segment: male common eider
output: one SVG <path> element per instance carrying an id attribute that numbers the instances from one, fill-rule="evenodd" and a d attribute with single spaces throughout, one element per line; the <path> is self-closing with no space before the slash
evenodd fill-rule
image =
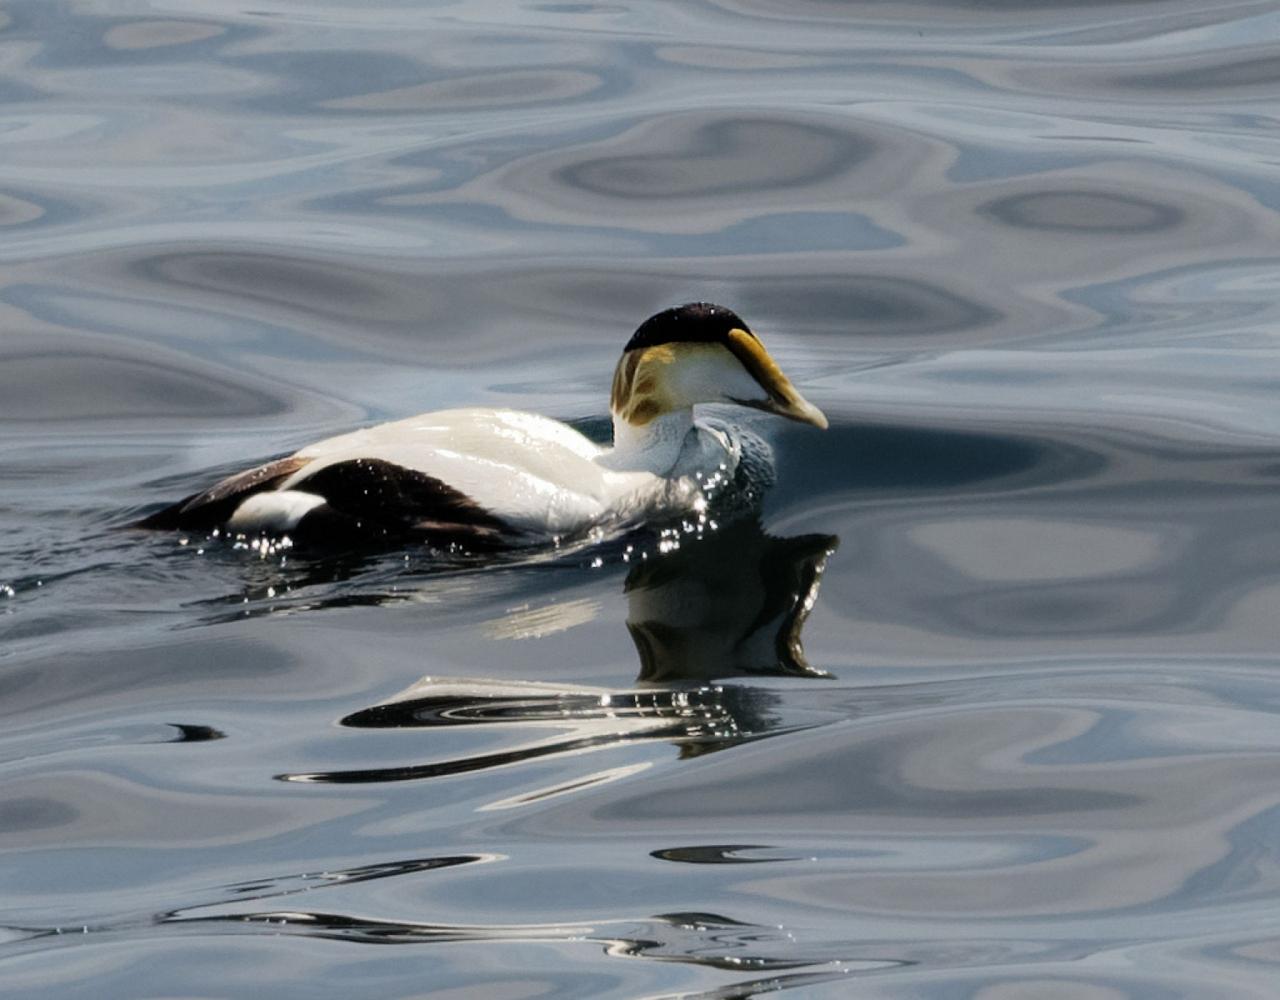
<path id="1" fill-rule="evenodd" d="M 696 500 L 700 483 L 717 472 L 733 474 L 740 448 L 732 433 L 693 418 L 696 403 L 737 403 L 824 428 L 827 418 L 801 396 L 744 322 L 732 310 L 707 303 L 692 303 L 665 310 L 642 323 L 627 344 L 614 373 L 611 397 L 614 447 L 602 447 L 564 423 L 540 415 L 504 409 L 470 408 L 431 412 L 326 439 L 285 457 L 231 476 L 141 521 L 147 528 L 226 529 L 234 533 L 289 532 L 341 539 L 351 532 L 386 537 L 415 537 L 491 545 L 519 545 L 572 536 L 596 527 L 633 523 L 652 511 Z"/>

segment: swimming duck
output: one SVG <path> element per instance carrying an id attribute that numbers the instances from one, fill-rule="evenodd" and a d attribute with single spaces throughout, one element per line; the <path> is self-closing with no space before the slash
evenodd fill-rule
<path id="1" fill-rule="evenodd" d="M 518 545 L 578 534 L 598 526 L 631 523 L 660 508 L 695 502 L 706 476 L 733 470 L 740 455 L 735 436 L 693 415 L 697 403 L 732 403 L 755 408 L 825 429 L 828 422 L 820 410 L 802 397 L 743 320 L 728 308 L 698 301 L 668 309 L 644 321 L 627 343 L 614 373 L 611 395 L 613 447 L 601 446 L 566 424 L 544 416 L 506 409 L 468 408 L 431 412 L 326 439 L 287 456 L 233 475 L 142 520 L 141 527 L 199 529 L 222 527 L 233 533 L 371 533 L 383 536 L 417 536 L 468 543 Z"/>

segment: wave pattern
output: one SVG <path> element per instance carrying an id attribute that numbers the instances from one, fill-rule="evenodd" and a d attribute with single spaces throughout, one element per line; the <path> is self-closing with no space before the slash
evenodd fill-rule
<path id="1" fill-rule="evenodd" d="M 104 4 L 14 0 L 0 10 L 0 790 L 0 981 L 16 996 L 576 996 L 1166 997 L 1272 998 L 1280 965 L 1280 795 L 1276 789 L 1280 301 L 1277 7 L 1271 2 L 926 0 L 712 0 L 703 4 L 218 2 Z M 137 537 L 128 523 L 225 471 L 369 421 L 459 404 L 527 406 L 602 433 L 609 371 L 635 323 L 658 308 L 695 297 L 726 301 L 745 315 L 833 424 L 826 434 L 775 427 L 778 482 L 755 515 L 697 533 L 680 524 L 496 563 L 456 553 L 310 551 L 212 536 Z"/>

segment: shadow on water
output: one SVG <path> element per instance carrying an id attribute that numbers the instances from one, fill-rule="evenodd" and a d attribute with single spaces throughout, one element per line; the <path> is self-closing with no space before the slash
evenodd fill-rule
<path id="1" fill-rule="evenodd" d="M 838 543 L 833 536 L 815 534 L 784 538 L 772 537 L 752 518 L 736 522 L 691 543 L 633 565 L 625 580 L 627 626 L 641 662 L 635 688 L 621 690 L 551 683 L 426 677 L 389 700 L 345 716 L 340 724 L 356 729 L 439 729 L 449 727 L 494 726 L 532 735 L 497 752 L 379 768 L 282 774 L 280 779 L 300 782 L 351 783 L 414 780 L 469 772 L 640 741 L 669 741 L 679 746 L 682 756 L 690 757 L 817 724 L 812 718 L 790 718 L 776 695 L 756 687 L 716 683 L 730 677 L 822 678 L 829 675 L 807 664 L 800 633 L 817 596 L 826 562 Z"/>

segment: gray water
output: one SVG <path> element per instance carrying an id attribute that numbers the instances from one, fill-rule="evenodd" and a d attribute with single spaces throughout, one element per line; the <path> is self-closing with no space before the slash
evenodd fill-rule
<path id="1" fill-rule="evenodd" d="M 0 10 L 0 994 L 27 997 L 661 997 L 1084 998 L 1277 997 L 1280 968 L 1280 349 L 1280 3 L 735 0 L 695 3 L 11 1 Z M 603 430 L 609 376 L 623 341 L 650 312 L 687 299 L 717 300 L 741 311 L 833 427 L 772 426 L 779 478 L 755 515 L 700 532 L 675 523 L 613 543 L 490 561 L 427 551 L 322 552 L 126 530 L 132 521 L 234 469 L 371 422 L 457 404 L 520 406 Z"/>

